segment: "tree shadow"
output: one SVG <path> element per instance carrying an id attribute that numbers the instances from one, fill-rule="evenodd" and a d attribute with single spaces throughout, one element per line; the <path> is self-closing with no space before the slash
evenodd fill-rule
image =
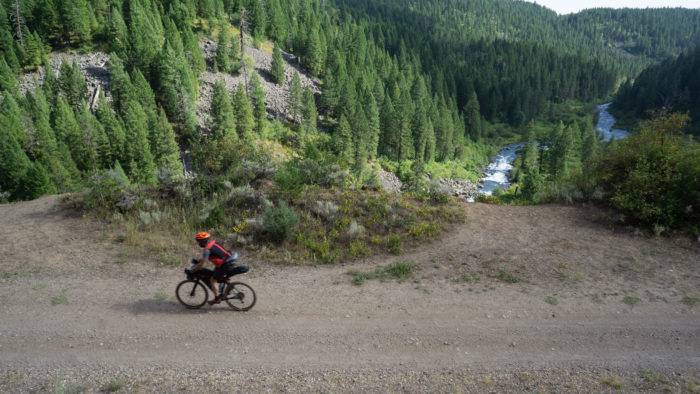
<path id="1" fill-rule="evenodd" d="M 129 303 L 112 305 L 111 309 L 122 311 L 126 311 L 134 315 L 164 314 L 177 315 L 181 315 L 204 314 L 212 312 L 232 312 L 232 310 L 226 306 L 219 305 L 214 307 L 206 305 L 199 309 L 187 309 L 182 305 L 175 301 L 168 300 L 146 299 L 141 299 Z"/>
<path id="2" fill-rule="evenodd" d="M 269 83 L 275 83 L 273 78 L 274 78 L 270 71 L 264 68 L 255 68 L 255 69 L 263 80 Z"/>

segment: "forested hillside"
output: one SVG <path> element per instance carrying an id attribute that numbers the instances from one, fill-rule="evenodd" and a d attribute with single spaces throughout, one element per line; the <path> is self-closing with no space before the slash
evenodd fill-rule
<path id="1" fill-rule="evenodd" d="M 665 111 L 686 112 L 691 116 L 692 125 L 691 130 L 695 135 L 700 135 L 700 47 L 694 50 L 680 55 L 676 58 L 669 59 L 642 72 L 633 84 L 628 83 L 622 86 L 614 102 L 614 107 L 619 113 L 636 118 L 648 118 L 654 115 L 653 112 Z"/>
<path id="2" fill-rule="evenodd" d="M 415 55 L 425 71 L 433 77 L 433 87 L 455 96 L 460 107 L 466 104 L 472 91 L 476 91 L 484 115 L 490 121 L 502 120 L 517 126 L 539 116 L 550 102 L 571 99 L 588 101 L 609 95 L 622 79 L 632 77 L 648 64 L 690 47 L 700 39 L 700 11 L 679 9 L 649 10 L 593 10 L 569 16 L 559 16 L 547 9 L 527 2 L 501 0 L 493 1 L 452 1 L 338 0 L 340 7 L 366 23 L 376 41 L 384 43 L 397 57 Z"/>
<path id="3" fill-rule="evenodd" d="M 253 216 L 274 205 L 284 213 L 292 213 L 282 200 L 301 203 L 300 194 L 318 187 L 353 190 L 377 188 L 379 167 L 397 174 L 418 197 L 441 200 L 429 179 L 450 178 L 475 179 L 493 145 L 522 139 L 534 127 L 553 141 L 591 135 L 591 113 L 573 114 L 566 109 L 610 96 L 619 82 L 635 75 L 641 66 L 684 49 L 697 40 L 700 12 L 692 10 L 594 11 L 563 17 L 539 6 L 519 1 L 271 0 L 1 0 L 0 5 L 0 194 L 3 200 L 31 199 L 46 193 L 109 189 L 118 193 L 90 200 L 87 205 L 125 204 L 123 194 L 143 187 L 187 191 L 188 209 L 202 209 L 199 221 L 210 227 L 238 225 L 226 221 L 232 211 Z M 232 205 L 217 192 L 222 188 L 260 186 L 273 180 L 278 205 L 265 200 L 253 208 Z M 76 52 L 109 60 L 96 66 L 54 62 L 57 57 L 77 59 Z M 274 111 L 266 97 L 275 85 Z M 298 243 L 318 242 L 319 232 L 311 239 L 297 239 Z M 97 74 L 103 81 L 85 80 L 87 74 Z M 190 171 L 185 178 L 184 162 Z M 254 56 L 271 56 L 264 61 Z"/>

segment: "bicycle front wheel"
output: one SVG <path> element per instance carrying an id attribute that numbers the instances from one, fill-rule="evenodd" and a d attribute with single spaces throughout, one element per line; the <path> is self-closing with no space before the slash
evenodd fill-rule
<path id="1" fill-rule="evenodd" d="M 205 305 L 208 300 L 208 292 L 204 285 L 198 281 L 185 280 L 179 284 L 176 289 L 176 296 L 179 302 L 187 308 L 190 309 L 198 309 Z"/>
<path id="2" fill-rule="evenodd" d="M 225 295 L 225 301 L 233 310 L 240 311 L 249 311 L 256 304 L 256 295 L 254 290 L 247 284 L 240 282 L 231 282 L 227 287 Z"/>

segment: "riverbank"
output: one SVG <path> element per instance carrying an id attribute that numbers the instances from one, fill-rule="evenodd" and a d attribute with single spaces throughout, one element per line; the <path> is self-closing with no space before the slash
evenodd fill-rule
<path id="1" fill-rule="evenodd" d="M 518 152 L 525 146 L 524 142 L 507 145 L 501 149 L 486 168 L 483 176 L 480 180 L 477 195 L 490 196 L 497 190 L 505 190 L 509 188 L 511 184 L 511 173 L 513 169 L 513 164 L 518 155 Z M 624 139 L 629 135 L 628 131 L 614 127 L 616 124 L 616 118 L 608 111 L 612 103 L 606 103 L 596 106 L 597 116 L 596 129 L 602 141 L 608 142 L 614 140 Z M 471 203 L 475 199 L 470 199 Z"/>

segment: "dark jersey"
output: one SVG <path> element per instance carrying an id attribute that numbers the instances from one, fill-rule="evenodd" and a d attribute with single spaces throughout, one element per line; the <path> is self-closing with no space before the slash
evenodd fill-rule
<path id="1" fill-rule="evenodd" d="M 231 254 L 218 244 L 214 241 L 210 241 L 205 247 L 202 254 L 203 259 L 207 259 L 213 264 L 218 267 L 224 264 L 231 256 Z"/>

